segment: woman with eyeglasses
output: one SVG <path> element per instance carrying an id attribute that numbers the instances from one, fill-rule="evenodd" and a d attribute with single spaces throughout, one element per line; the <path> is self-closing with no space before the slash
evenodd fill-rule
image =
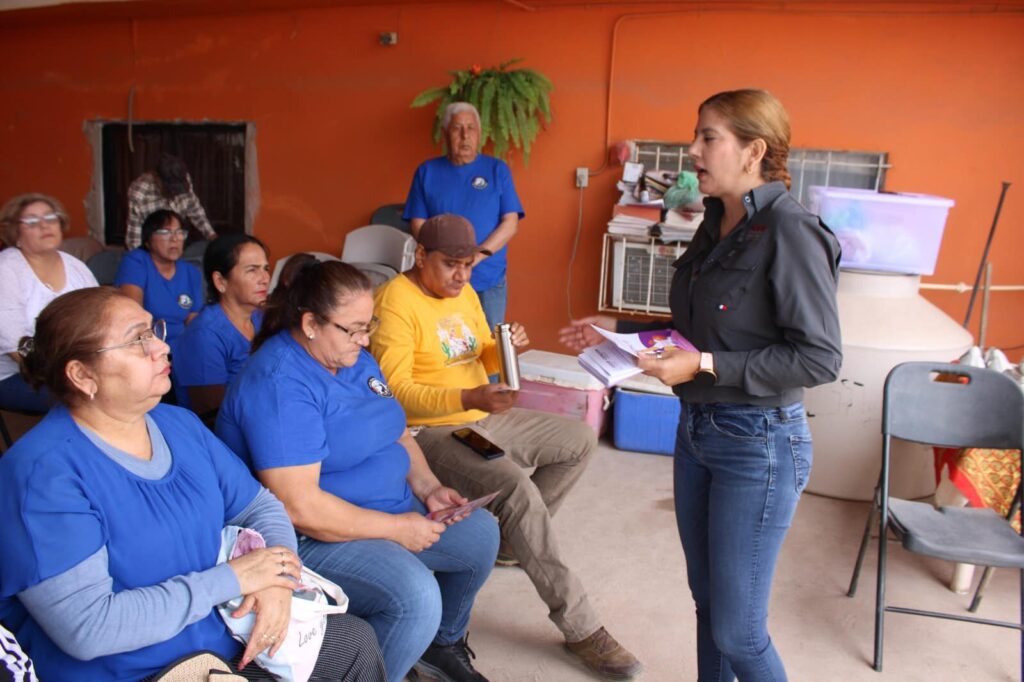
<path id="1" fill-rule="evenodd" d="M 126 253 L 121 261 L 114 284 L 156 318 L 165 320 L 167 325 L 167 342 L 174 358 L 178 341 L 187 325 L 203 307 L 202 275 L 196 266 L 181 260 L 187 233 L 183 226 L 181 217 L 174 211 L 162 209 L 149 214 L 142 226 L 142 247 Z"/>
<path id="2" fill-rule="evenodd" d="M 31 193 L 16 196 L 9 200 L 0 211 L 0 238 L 9 247 L 0 252 L 0 408 L 43 413 L 50 409 L 45 391 L 37 391 L 28 386 L 19 373 L 21 359 L 16 350 L 21 337 L 33 334 L 37 315 L 51 301 L 61 294 L 83 288 L 97 286 L 97 281 L 85 264 L 58 249 L 70 223 L 59 200 L 43 194 Z"/>
<path id="3" fill-rule="evenodd" d="M 236 233 L 219 236 L 208 245 L 203 258 L 208 303 L 193 322 L 188 325 L 179 343 L 179 353 L 174 357 L 175 379 L 179 394 L 187 392 L 187 405 L 204 419 L 214 416 L 223 398 L 226 387 L 249 357 L 252 340 L 262 324 L 263 306 L 267 298 L 270 279 L 270 272 L 267 247 L 259 240 L 249 235 Z"/>
<path id="4" fill-rule="evenodd" d="M 261 650 L 276 653 L 289 627 L 292 592 L 300 567 L 294 531 L 280 502 L 258 484 L 244 466 L 190 411 L 158 403 L 170 387 L 166 325 L 113 287 L 95 287 L 65 294 L 48 305 L 39 316 L 34 337 L 22 339 L 23 371 L 32 384 L 45 384 L 58 404 L 0 460 L 0 619 L 11 628 L 34 661 L 41 679 L 53 682 L 92 680 L 135 682 L 146 679 L 188 654 L 208 649 L 243 669 L 246 679 L 277 679 L 248 665 Z M 371 629 L 357 618 L 331 615 L 313 679 L 383 680 L 382 662 Z M 268 546 L 218 565 L 221 531 L 227 524 L 252 528 L 262 534 Z M 239 596 L 246 597 L 236 614 L 255 613 L 253 632 L 247 647 L 234 641 L 215 607 Z"/>
<path id="5" fill-rule="evenodd" d="M 444 524 L 428 519 L 424 514 L 463 504 L 468 500 L 438 481 L 406 426 L 405 415 L 366 346 L 377 327 L 370 281 L 353 266 L 337 261 L 305 264 L 289 284 L 280 283 L 268 299 L 263 325 L 254 342 L 254 353 L 229 387 L 217 419 L 216 434 L 254 469 L 257 476 L 284 504 L 299 534 L 299 555 L 309 567 L 341 585 L 350 599 L 349 612 L 366 619 L 375 629 L 391 682 L 399 682 L 420 659 L 424 670 L 443 679 L 484 681 L 472 665 L 465 635 L 474 598 L 492 569 L 499 542 L 497 521 L 482 509 Z"/>

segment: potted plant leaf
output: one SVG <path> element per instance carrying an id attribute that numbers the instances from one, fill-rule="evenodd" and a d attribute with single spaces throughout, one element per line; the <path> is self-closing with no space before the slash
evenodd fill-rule
<path id="1" fill-rule="evenodd" d="M 434 142 L 443 142 L 441 126 L 445 109 L 450 103 L 463 101 L 473 104 L 479 112 L 481 120 L 481 149 L 490 141 L 495 156 L 506 159 L 512 148 L 521 149 L 525 164 L 529 162 L 531 148 L 539 131 L 551 121 L 549 94 L 553 88 L 551 81 L 538 71 L 530 69 L 508 69 L 523 59 L 514 59 L 484 70 L 477 64 L 466 70 L 451 71 L 452 79 L 448 85 L 429 89 L 416 96 L 410 105 L 414 108 L 422 107 L 438 101 L 433 131 Z"/>

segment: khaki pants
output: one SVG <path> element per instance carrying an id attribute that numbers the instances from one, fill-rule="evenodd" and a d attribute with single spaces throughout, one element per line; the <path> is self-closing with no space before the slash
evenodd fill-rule
<path id="1" fill-rule="evenodd" d="M 488 507 L 499 519 L 503 544 L 518 560 L 549 609 L 549 616 L 569 642 L 577 642 L 594 633 L 601 624 L 578 577 L 563 563 L 550 520 L 584 470 L 597 443 L 593 430 L 584 423 L 533 410 L 513 409 L 506 413 L 490 416 L 471 424 L 424 428 L 416 437 L 433 471 L 443 483 L 472 499 L 499 490 L 500 494 Z M 505 451 L 504 457 L 488 461 L 451 437 L 451 431 L 470 425 Z"/>

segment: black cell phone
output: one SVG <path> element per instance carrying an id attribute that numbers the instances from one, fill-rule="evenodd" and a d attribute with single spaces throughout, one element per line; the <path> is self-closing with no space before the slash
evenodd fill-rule
<path id="1" fill-rule="evenodd" d="M 504 456 L 504 451 L 499 447 L 472 429 L 467 427 L 452 432 L 453 437 L 486 459 L 490 460 Z"/>

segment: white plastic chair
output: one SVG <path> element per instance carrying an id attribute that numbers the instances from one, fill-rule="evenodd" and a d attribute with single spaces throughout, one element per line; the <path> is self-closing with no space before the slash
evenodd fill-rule
<path id="1" fill-rule="evenodd" d="M 283 268 L 290 258 L 300 253 L 307 253 L 313 256 L 320 262 L 331 261 L 340 261 L 341 259 L 328 253 L 315 251 L 305 251 L 291 254 L 278 260 L 274 268 L 270 284 L 270 293 L 275 290 Z"/>
<path id="2" fill-rule="evenodd" d="M 415 262 L 416 243 L 411 235 L 391 226 L 375 224 L 356 229 L 346 235 L 341 260 L 360 267 L 364 264 L 375 264 L 389 266 L 396 274 L 411 269 Z"/>

